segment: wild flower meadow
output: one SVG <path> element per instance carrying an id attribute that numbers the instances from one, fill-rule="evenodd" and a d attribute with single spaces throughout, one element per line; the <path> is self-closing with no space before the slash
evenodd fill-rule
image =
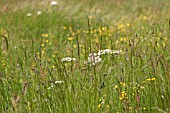
<path id="1" fill-rule="evenodd" d="M 170 113 L 170 20 L 170 0 L 165 0 L 96 0 L 98 1 L 90 0 L 72 0 L 68 1 L 58 0 L 54 1 L 50 0 L 21 0 L 10 1 L 0 0 L 0 47 L 0 113 L 21 113 L 25 112 L 32 113 L 119 113 Z"/>

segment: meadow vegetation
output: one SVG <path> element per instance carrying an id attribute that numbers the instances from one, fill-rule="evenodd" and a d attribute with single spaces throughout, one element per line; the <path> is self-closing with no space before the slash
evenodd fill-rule
<path id="1" fill-rule="evenodd" d="M 0 113 L 21 113 L 25 112 L 32 113 L 119 113 L 166 113 L 170 112 L 170 23 L 170 4 L 169 0 L 58 0 L 56 4 L 51 5 L 51 0 L 0 0 L 0 46 Z"/>

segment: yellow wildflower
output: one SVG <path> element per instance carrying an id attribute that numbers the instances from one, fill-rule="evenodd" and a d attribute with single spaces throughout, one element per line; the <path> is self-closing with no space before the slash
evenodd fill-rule
<path id="1" fill-rule="evenodd" d="M 54 69 L 55 67 L 53 64 L 52 68 Z"/>
<path id="2" fill-rule="evenodd" d="M 129 27 L 130 27 L 130 23 L 127 23 L 126 26 Z"/>
<path id="3" fill-rule="evenodd" d="M 121 25 L 117 25 L 119 26 L 116 28 L 121 29 L 125 28 L 124 24 L 119 24 Z"/>
<path id="4" fill-rule="evenodd" d="M 155 78 L 148 78 L 147 81 L 155 81 L 157 79 Z"/>
<path id="5" fill-rule="evenodd" d="M 122 92 L 121 93 L 121 94 L 119 98 L 121 100 L 123 100 L 125 98 L 126 94 L 124 91 Z"/>
<path id="6" fill-rule="evenodd" d="M 117 84 L 116 86 L 115 84 L 115 89 L 118 88 Z"/>
<path id="7" fill-rule="evenodd" d="M 69 39 L 70 41 L 74 39 L 74 37 L 68 37 L 68 41 Z"/>
<path id="8" fill-rule="evenodd" d="M 46 40 L 46 43 L 50 42 L 48 41 L 50 40 Z"/>
<path id="9" fill-rule="evenodd" d="M 40 36 L 44 37 L 48 37 L 48 34 L 43 34 Z"/>
<path id="10" fill-rule="evenodd" d="M 76 45 L 74 43 L 73 47 L 76 48 Z"/>
<path id="11" fill-rule="evenodd" d="M 146 107 L 143 107 L 143 110 L 146 110 Z"/>
<path id="12" fill-rule="evenodd" d="M 41 44 L 42 47 L 44 47 L 44 44 Z"/>
<path id="13" fill-rule="evenodd" d="M 151 80 L 155 81 L 155 78 L 151 78 Z"/>
<path id="14" fill-rule="evenodd" d="M 166 43 L 164 42 L 162 42 L 163 47 L 167 46 L 166 45 Z"/>
<path id="15" fill-rule="evenodd" d="M 152 79 L 148 78 L 147 81 L 150 81 Z"/>
<path id="16" fill-rule="evenodd" d="M 101 108 L 102 105 L 100 104 L 96 107 Z"/>

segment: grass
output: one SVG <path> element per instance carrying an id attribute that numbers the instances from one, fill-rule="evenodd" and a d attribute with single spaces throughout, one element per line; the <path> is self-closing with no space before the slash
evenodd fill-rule
<path id="1" fill-rule="evenodd" d="M 5 113 L 17 113 L 24 112 L 43 113 L 54 112 L 65 113 L 69 112 L 109 113 L 166 113 L 170 112 L 170 68 L 170 47 L 169 43 L 170 29 L 170 10 L 169 6 L 170 2 L 167 0 L 126 0 L 117 0 L 93 1 L 95 0 L 81 1 L 74 0 L 70 1 L 58 1 L 58 5 L 54 6 L 50 6 L 50 1 L 33 1 L 29 0 L 25 1 L 20 0 L 12 1 L 8 1 L 0 0 L 1 11 L 0 24 L 1 35 L 0 62 L 0 112 Z M 77 60 L 63 61 L 67 57 L 74 58 Z M 37 11 L 42 11 L 42 15 L 36 15 Z M 101 55 L 97 55 L 100 50 L 103 50 Z M 27 16 L 28 12 L 33 15 Z"/>

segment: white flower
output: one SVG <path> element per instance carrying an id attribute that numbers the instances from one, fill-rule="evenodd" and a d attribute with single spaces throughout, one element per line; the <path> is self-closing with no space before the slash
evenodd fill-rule
<path id="1" fill-rule="evenodd" d="M 99 56 L 105 54 L 109 53 L 110 54 L 117 54 L 121 53 L 121 50 L 112 50 L 106 49 L 104 50 L 99 50 L 98 53 Z"/>
<path id="2" fill-rule="evenodd" d="M 99 50 L 98 53 L 99 56 L 104 54 L 109 53 L 112 51 L 108 49 L 104 49 L 106 50 Z"/>
<path id="3" fill-rule="evenodd" d="M 97 54 L 95 53 L 90 53 L 88 57 L 88 63 L 90 63 L 94 65 L 97 63 L 101 62 L 102 60 L 100 57 L 101 55 L 106 54 L 117 54 L 121 53 L 121 50 L 114 50 L 106 49 L 104 50 L 99 50 Z"/>
<path id="4" fill-rule="evenodd" d="M 55 87 L 54 86 L 53 82 L 52 84 L 51 82 L 51 88 Z"/>
<path id="5" fill-rule="evenodd" d="M 37 11 L 37 15 L 41 15 L 43 13 L 41 11 Z"/>
<path id="6" fill-rule="evenodd" d="M 52 88 L 50 87 L 46 88 L 49 90 Z"/>
<path id="7" fill-rule="evenodd" d="M 32 13 L 29 13 L 25 16 L 32 16 Z"/>
<path id="8" fill-rule="evenodd" d="M 119 54 L 123 51 L 119 50 L 113 50 L 112 49 L 111 54 Z"/>
<path id="9" fill-rule="evenodd" d="M 101 62 L 102 60 L 99 55 L 98 55 L 95 53 L 90 53 L 88 58 L 88 62 L 94 65 L 97 63 Z"/>
<path id="10" fill-rule="evenodd" d="M 90 52 L 89 57 L 93 56 L 97 56 L 97 54 L 95 53 L 91 53 Z"/>
<path id="11" fill-rule="evenodd" d="M 55 81 L 55 84 L 59 84 L 64 83 L 64 81 Z"/>
<path id="12" fill-rule="evenodd" d="M 60 61 L 73 61 L 71 60 L 75 61 L 77 59 L 73 58 L 68 57 L 64 58 Z"/>
<path id="13" fill-rule="evenodd" d="M 52 5 L 57 5 L 59 3 L 55 1 L 53 1 L 49 4 Z"/>

